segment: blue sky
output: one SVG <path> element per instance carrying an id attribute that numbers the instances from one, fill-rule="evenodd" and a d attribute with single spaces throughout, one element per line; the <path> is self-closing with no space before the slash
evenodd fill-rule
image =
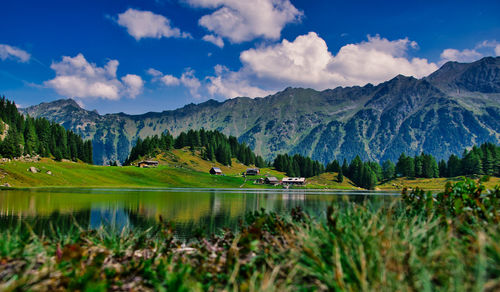
<path id="1" fill-rule="evenodd" d="M 500 1 L 381 1 L 227 0 L 55 1 L 19 1 L 3 1 L 0 29 L 0 93 L 24 106 L 70 97 L 74 98 L 86 109 L 96 109 L 101 113 L 121 112 L 136 113 L 174 109 L 191 102 L 198 103 L 211 99 L 222 100 L 239 96 L 256 97 L 274 93 L 289 86 L 322 89 L 382 82 L 400 74 L 424 77 L 449 60 L 469 62 L 485 56 L 500 56 Z"/>

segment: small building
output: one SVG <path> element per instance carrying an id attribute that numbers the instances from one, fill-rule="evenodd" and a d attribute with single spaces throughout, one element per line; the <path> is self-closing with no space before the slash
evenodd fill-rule
<path id="1" fill-rule="evenodd" d="M 141 168 L 147 168 L 156 167 L 160 164 L 159 163 L 158 161 L 142 161 L 138 163 L 137 166 Z"/>
<path id="2" fill-rule="evenodd" d="M 275 177 L 266 177 L 265 179 L 265 183 L 268 184 L 273 185 L 277 185 L 281 182 Z"/>
<path id="3" fill-rule="evenodd" d="M 245 175 L 259 175 L 260 173 L 260 169 L 256 168 L 248 168 L 247 170 L 246 168 Z"/>
<path id="4" fill-rule="evenodd" d="M 304 185 L 306 181 L 306 179 L 302 177 L 286 177 L 282 179 L 282 184 L 287 185 Z"/>
<path id="5" fill-rule="evenodd" d="M 209 174 L 216 175 L 221 175 L 223 174 L 221 169 L 217 167 L 212 167 L 209 172 L 211 173 Z"/>

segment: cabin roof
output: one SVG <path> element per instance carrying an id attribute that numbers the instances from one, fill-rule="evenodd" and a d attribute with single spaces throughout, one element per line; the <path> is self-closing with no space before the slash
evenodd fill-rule
<path id="1" fill-rule="evenodd" d="M 305 182 L 305 178 L 303 177 L 286 177 L 281 180 L 284 182 Z"/>
<path id="2" fill-rule="evenodd" d="M 278 182 L 279 180 L 275 177 L 267 177 L 266 180 L 271 181 L 273 181 Z"/>
<path id="3" fill-rule="evenodd" d="M 211 169 L 215 170 L 213 171 L 218 171 L 222 172 L 222 170 L 218 167 L 212 167 Z"/>
<path id="4" fill-rule="evenodd" d="M 149 160 L 145 161 L 140 161 L 139 164 L 143 163 L 148 164 L 157 164 L 160 162 L 156 161 Z"/>

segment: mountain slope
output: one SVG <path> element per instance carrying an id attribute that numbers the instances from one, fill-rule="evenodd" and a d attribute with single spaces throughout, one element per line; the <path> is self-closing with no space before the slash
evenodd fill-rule
<path id="1" fill-rule="evenodd" d="M 170 131 L 174 136 L 191 128 L 215 129 L 237 137 L 251 146 L 255 152 L 269 159 L 280 153 L 299 153 L 326 162 L 336 159 L 352 159 L 355 155 L 374 160 L 396 159 L 402 151 L 412 155 L 424 151 L 442 159 L 475 144 L 486 142 L 500 143 L 500 57 L 484 59 L 468 64 L 450 62 L 426 78 L 422 79 L 400 76 L 376 86 L 352 87 L 320 91 L 310 89 L 290 88 L 267 97 L 253 99 L 242 97 L 220 102 L 212 100 L 196 105 L 191 104 L 177 110 L 139 115 L 115 114 L 102 115 L 82 109 L 73 100 L 60 100 L 27 108 L 23 111 L 32 116 L 42 116 L 57 122 L 87 138 L 94 138 L 94 161 L 101 164 L 111 160 L 125 160 L 133 142 L 138 138 Z"/>

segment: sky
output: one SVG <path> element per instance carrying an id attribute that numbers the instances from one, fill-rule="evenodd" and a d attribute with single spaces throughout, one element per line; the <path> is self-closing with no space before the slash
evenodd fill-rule
<path id="1" fill-rule="evenodd" d="M 82 0 L 66 1 L 6 0 L 0 4 L 3 13 L 0 25 L 0 93 L 23 107 L 64 98 L 73 98 L 83 107 L 103 114 L 121 112 L 132 114 L 176 109 L 190 103 L 200 103 L 210 99 L 223 100 L 240 96 L 263 97 L 290 87 L 305 87 L 320 90 L 342 86 L 377 84 L 400 74 L 419 78 L 427 76 L 448 61 L 471 62 L 486 56 L 500 56 L 500 1 L 407 1 L 259 0 Z"/>

